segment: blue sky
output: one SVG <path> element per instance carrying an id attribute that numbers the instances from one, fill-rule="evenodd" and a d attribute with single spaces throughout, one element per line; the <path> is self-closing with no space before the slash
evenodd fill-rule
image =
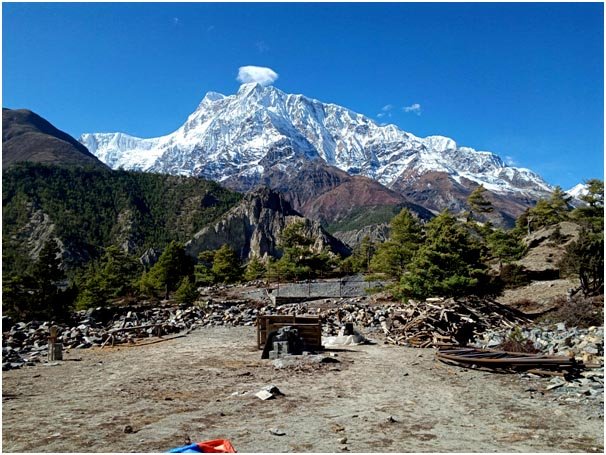
<path id="1" fill-rule="evenodd" d="M 392 123 L 419 136 L 438 134 L 451 137 L 461 145 L 494 152 L 513 164 L 535 170 L 549 182 L 568 188 L 589 177 L 604 178 L 604 92 L 603 7 L 602 3 L 466 4 L 436 3 L 339 4 L 223 3 L 41 4 L 3 3 L 2 106 L 31 109 L 77 138 L 83 132 L 124 132 L 145 138 L 169 133 L 182 124 L 208 90 L 231 94 L 238 90 L 238 68 L 247 64 L 272 68 L 279 76 L 274 85 L 287 93 L 301 93 L 322 101 L 340 104 L 382 122 Z"/>

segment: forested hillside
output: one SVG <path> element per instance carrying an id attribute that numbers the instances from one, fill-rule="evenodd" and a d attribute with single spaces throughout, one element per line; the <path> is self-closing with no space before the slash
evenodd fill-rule
<path id="1" fill-rule="evenodd" d="M 121 171 L 113 171 L 94 168 L 71 168 L 27 163 L 12 167 L 3 174 L 3 271 L 5 276 L 22 273 L 38 255 L 45 242 L 54 238 L 60 241 L 64 261 L 69 268 L 79 266 L 91 259 L 99 256 L 104 247 L 116 244 L 130 254 L 141 254 L 148 248 L 162 249 L 170 240 L 185 241 L 205 225 L 218 217 L 240 200 L 241 196 L 212 182 L 196 178 Z"/>

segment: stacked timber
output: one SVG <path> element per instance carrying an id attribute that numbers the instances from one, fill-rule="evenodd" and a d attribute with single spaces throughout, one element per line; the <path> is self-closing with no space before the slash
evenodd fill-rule
<path id="1" fill-rule="evenodd" d="M 424 302 L 409 301 L 409 304 L 392 316 L 390 325 L 384 328 L 388 341 L 395 344 L 404 344 L 419 347 L 439 346 L 445 344 L 465 345 L 479 334 L 496 327 L 505 328 L 510 328 L 530 322 L 522 314 L 490 300 L 477 298 L 455 299 L 429 299 Z"/>

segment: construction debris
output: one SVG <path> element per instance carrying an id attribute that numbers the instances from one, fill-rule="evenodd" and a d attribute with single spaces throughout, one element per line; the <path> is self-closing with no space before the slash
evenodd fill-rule
<path id="1" fill-rule="evenodd" d="M 327 310 L 324 314 L 328 328 L 336 328 L 331 316 L 336 316 L 336 322 L 340 325 L 344 322 L 352 322 L 361 327 L 375 326 L 382 329 L 386 337 L 386 343 L 422 347 L 438 346 L 444 344 L 454 344 L 465 345 L 477 335 L 493 327 L 510 328 L 530 322 L 522 314 L 490 300 L 473 298 L 465 299 L 431 299 L 431 302 L 416 302 L 411 300 L 406 304 L 395 304 L 380 308 L 374 308 L 361 304 L 345 305 L 333 310 Z"/>
<path id="2" fill-rule="evenodd" d="M 526 371 L 541 375 L 550 375 L 559 374 L 563 376 L 577 376 L 584 366 L 582 362 L 578 362 L 573 358 L 561 356 L 552 356 L 537 354 L 516 353 L 485 349 L 458 347 L 443 347 L 436 353 L 436 357 L 443 362 L 460 366 L 513 372 Z"/>
<path id="3" fill-rule="evenodd" d="M 548 355 L 560 355 L 577 359 L 586 363 L 603 362 L 604 348 L 604 327 L 591 327 L 584 329 L 574 327 L 567 329 L 563 322 L 555 325 L 543 326 L 534 326 L 530 328 L 519 327 L 515 329 L 516 333 L 511 329 L 492 329 L 484 332 L 481 337 L 477 338 L 474 345 L 481 348 L 495 348 L 513 336 L 531 341 L 536 349 Z"/>

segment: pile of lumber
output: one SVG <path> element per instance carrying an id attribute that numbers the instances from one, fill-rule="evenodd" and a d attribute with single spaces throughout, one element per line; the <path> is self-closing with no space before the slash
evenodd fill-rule
<path id="1" fill-rule="evenodd" d="M 477 335 L 487 330 L 498 327 L 509 328 L 529 322 L 522 314 L 491 300 L 475 298 L 455 299 L 439 299 L 435 298 L 421 302 L 409 301 L 409 304 L 400 308 L 381 324 L 388 343 L 421 347 L 448 345 L 465 345 Z"/>

